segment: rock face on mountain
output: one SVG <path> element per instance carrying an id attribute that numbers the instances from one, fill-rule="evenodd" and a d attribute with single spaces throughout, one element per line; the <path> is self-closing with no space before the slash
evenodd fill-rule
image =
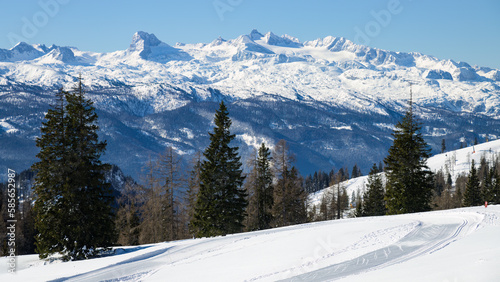
<path id="1" fill-rule="evenodd" d="M 263 34 L 254 29 L 250 34 L 230 40 L 219 38 L 210 43 L 168 45 L 145 31 L 134 34 L 130 46 L 124 50 L 108 53 L 92 53 L 72 47 L 19 44 L 8 50 L 0 50 L 0 170 L 9 166 L 22 170 L 34 163 L 37 150 L 35 143 L 44 114 L 54 99 L 54 93 L 61 87 L 69 90 L 75 86 L 76 79 L 81 73 L 88 94 L 93 100 L 100 116 L 101 136 L 108 141 L 107 161 L 118 164 L 128 174 L 139 176 L 142 165 L 150 154 L 163 151 L 166 146 L 172 146 L 188 160 L 190 154 L 205 148 L 217 103 L 222 100 L 228 103 L 238 144 L 245 158 L 263 141 L 272 146 L 278 139 L 286 139 L 297 156 L 297 165 L 303 175 L 319 169 L 327 170 L 357 164 L 366 173 L 374 162 L 382 161 L 392 141 L 391 132 L 407 106 L 411 82 L 416 113 L 422 122 L 425 138 L 437 153 L 444 138 L 449 149 L 459 147 L 461 143 L 499 137 L 500 71 L 414 53 L 392 52 L 355 44 L 347 39 L 331 36 L 303 43 L 289 35 L 278 36 L 270 32 Z"/>

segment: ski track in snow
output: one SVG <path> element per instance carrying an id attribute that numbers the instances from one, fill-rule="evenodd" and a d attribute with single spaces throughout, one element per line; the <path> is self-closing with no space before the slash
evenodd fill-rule
<path id="1" fill-rule="evenodd" d="M 308 273 L 283 280 L 281 281 L 329 281 L 344 277 L 378 269 L 405 262 L 417 257 L 436 252 L 462 237 L 467 235 L 471 229 L 476 229 L 482 218 L 474 215 L 464 215 L 458 223 L 440 225 L 428 224 L 420 222 L 416 228 L 401 240 L 387 247 L 366 254 L 352 260 L 347 261 Z"/>

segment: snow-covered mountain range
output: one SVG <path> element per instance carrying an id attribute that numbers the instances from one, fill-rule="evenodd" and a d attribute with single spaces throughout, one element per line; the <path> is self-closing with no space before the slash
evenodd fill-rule
<path id="1" fill-rule="evenodd" d="M 141 31 L 133 35 L 131 44 L 127 49 L 109 53 L 94 53 L 71 47 L 19 44 L 8 50 L 0 50 L 0 167 L 14 166 L 24 170 L 35 161 L 35 137 L 39 135 L 39 127 L 57 88 L 73 88 L 80 73 L 85 85 L 99 112 L 102 138 L 108 140 L 106 160 L 119 165 L 126 173 L 138 176 L 141 164 L 154 152 L 160 152 L 169 144 L 182 154 L 190 154 L 206 147 L 217 101 L 228 101 L 232 124 L 245 158 L 255 146 L 264 141 L 271 145 L 279 139 L 286 139 L 297 156 L 297 164 L 303 174 L 317 170 L 358 164 L 366 173 L 371 163 L 381 161 L 392 141 L 390 133 L 406 108 L 411 84 L 416 113 L 424 123 L 424 134 L 435 151 L 439 150 L 442 139 L 446 139 L 449 148 L 457 148 L 460 142 L 470 142 L 474 139 L 496 139 L 499 134 L 500 70 L 476 66 L 416 53 L 392 52 L 355 44 L 346 38 L 330 37 L 305 42 L 288 35 L 278 36 L 270 32 L 262 34 L 255 30 L 231 40 L 218 38 L 209 43 L 168 45 L 154 35 Z"/>

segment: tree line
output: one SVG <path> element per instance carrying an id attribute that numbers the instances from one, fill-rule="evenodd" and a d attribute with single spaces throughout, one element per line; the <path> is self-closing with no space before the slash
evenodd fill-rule
<path id="1" fill-rule="evenodd" d="M 352 169 L 351 174 L 349 174 L 349 170 L 346 166 L 341 168 L 336 172 L 335 168 L 333 168 L 327 173 L 323 171 L 317 171 L 312 174 L 308 175 L 305 179 L 305 188 L 308 193 L 313 193 L 324 189 L 332 185 L 339 175 L 341 181 L 343 181 L 363 176 L 360 168 L 355 164 Z M 380 161 L 379 166 L 382 167 L 382 163 Z"/>

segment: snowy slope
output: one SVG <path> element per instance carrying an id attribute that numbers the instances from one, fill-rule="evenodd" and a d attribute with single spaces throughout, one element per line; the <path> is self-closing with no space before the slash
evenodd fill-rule
<path id="1" fill-rule="evenodd" d="M 481 207 L 393 216 L 361 218 L 321 222 L 263 231 L 230 235 L 223 237 L 195 239 L 131 247 L 115 248 L 116 255 L 84 261 L 62 263 L 56 260 L 50 263 L 41 261 L 34 255 L 22 256 L 17 259 L 18 269 L 15 275 L 6 273 L 6 267 L 0 268 L 0 281 L 242 281 L 273 281 L 285 279 L 291 281 L 327 281 L 340 278 L 345 281 L 495 281 L 500 275 L 498 266 L 500 226 L 500 206 L 491 206 L 487 208 Z M 0 265 L 6 265 L 6 258 L 0 258 Z"/>
<path id="2" fill-rule="evenodd" d="M 474 160 L 477 169 L 481 159 L 483 156 L 488 162 L 492 162 L 500 156 L 500 140 L 495 140 L 457 150 L 433 156 L 428 159 L 427 164 L 432 171 L 435 172 L 442 170 L 446 176 L 449 172 L 454 182 L 459 175 L 463 174 L 467 175 L 470 170 L 472 160 Z M 341 187 L 346 187 L 347 195 L 351 196 L 353 192 L 355 193 L 359 190 L 362 194 L 366 187 L 368 176 L 362 176 L 341 183 Z M 311 204 L 318 205 L 321 201 L 323 194 L 333 187 L 329 187 L 310 195 L 310 200 Z"/>

